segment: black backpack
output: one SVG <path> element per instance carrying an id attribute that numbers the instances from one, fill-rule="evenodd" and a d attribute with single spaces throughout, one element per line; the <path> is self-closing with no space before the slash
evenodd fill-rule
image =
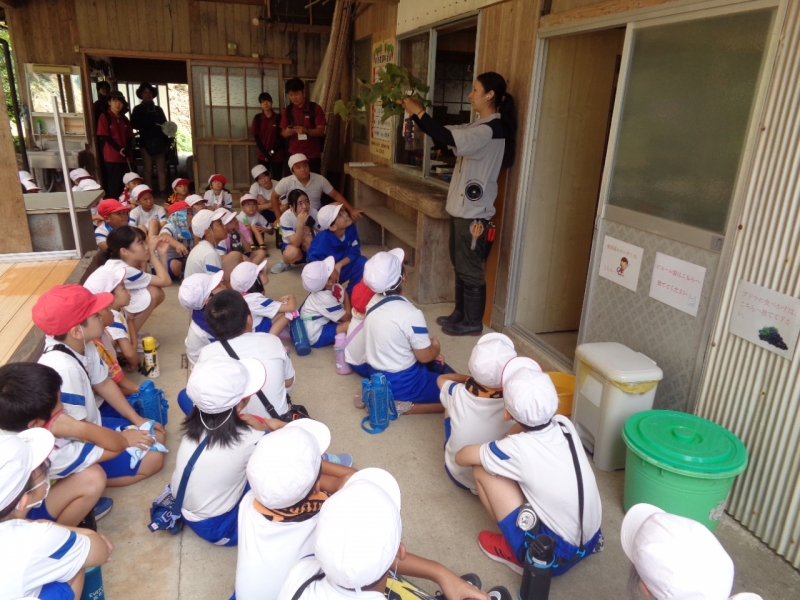
<path id="1" fill-rule="evenodd" d="M 304 114 L 308 114 L 310 121 L 310 129 L 316 127 L 315 118 L 315 113 L 317 104 L 309 100 L 309 108 L 308 112 L 304 111 Z M 289 127 L 294 127 L 293 116 L 293 105 L 286 108 L 286 114 Z M 326 135 L 321 136 L 323 137 L 318 138 L 320 141 L 320 152 L 324 151 Z"/>

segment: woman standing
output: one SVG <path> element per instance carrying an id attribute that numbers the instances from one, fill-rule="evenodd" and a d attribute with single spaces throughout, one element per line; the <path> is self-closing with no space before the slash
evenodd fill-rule
<path id="1" fill-rule="evenodd" d="M 486 299 L 485 266 L 486 235 L 489 220 L 495 213 L 494 202 L 497 195 L 497 180 L 501 166 L 509 167 L 513 162 L 515 153 L 516 121 L 513 97 L 506 90 L 506 82 L 502 76 L 494 72 L 487 72 L 478 76 L 469 95 L 472 108 L 480 117 L 472 123 L 456 126 L 442 126 L 426 113 L 421 103 L 412 97 L 402 100 L 403 106 L 417 125 L 439 145 L 451 148 L 457 157 L 454 174 L 449 189 L 446 208 L 451 217 L 450 254 L 456 275 L 455 298 L 456 308 L 451 315 L 436 319 L 447 335 L 480 335 L 483 329 L 482 322 Z"/>

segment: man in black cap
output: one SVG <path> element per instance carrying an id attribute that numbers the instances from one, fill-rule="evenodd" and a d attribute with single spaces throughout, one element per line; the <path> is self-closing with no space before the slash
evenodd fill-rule
<path id="1" fill-rule="evenodd" d="M 158 176 L 158 191 L 162 193 L 166 192 L 166 153 L 170 139 L 162 131 L 161 126 L 167 120 L 162 108 L 152 101 L 158 94 L 158 88 L 146 82 L 140 84 L 136 92 L 137 97 L 143 101 L 133 109 L 131 119 L 134 129 L 138 130 L 140 139 L 139 143 L 144 164 L 144 179 L 147 186 L 153 189 L 152 178 L 153 163 L 155 162 Z"/>

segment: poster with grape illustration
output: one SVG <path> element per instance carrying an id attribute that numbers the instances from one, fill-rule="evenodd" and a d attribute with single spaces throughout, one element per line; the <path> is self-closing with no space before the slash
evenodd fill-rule
<path id="1" fill-rule="evenodd" d="M 729 324 L 729 332 L 787 359 L 792 360 L 800 331 L 800 299 L 792 297 L 740 279 L 737 290 Z"/>

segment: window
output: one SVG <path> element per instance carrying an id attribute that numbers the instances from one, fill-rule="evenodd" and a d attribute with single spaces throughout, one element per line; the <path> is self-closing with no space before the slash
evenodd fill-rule
<path id="1" fill-rule="evenodd" d="M 433 103 L 427 110 L 434 120 L 442 125 L 458 125 L 471 122 L 472 113 L 469 97 L 475 75 L 474 68 L 476 57 L 477 16 L 428 31 L 399 41 L 398 62 L 416 76 L 430 85 L 429 98 Z M 395 139 L 395 164 L 420 176 L 449 183 L 457 158 L 449 148 L 438 146 L 409 121 L 398 118 Z M 435 54 L 431 57 L 431 47 L 435 48 Z"/>
<path id="2" fill-rule="evenodd" d="M 359 87 L 358 80 L 366 81 L 370 81 L 371 73 L 372 47 L 372 37 L 368 36 L 355 42 L 354 47 L 354 67 L 352 77 L 351 97 L 356 97 L 359 92 Z M 369 125 L 365 117 L 364 122 L 360 122 L 353 120 L 350 125 L 351 129 L 352 141 L 364 144 L 369 144 Z"/>

